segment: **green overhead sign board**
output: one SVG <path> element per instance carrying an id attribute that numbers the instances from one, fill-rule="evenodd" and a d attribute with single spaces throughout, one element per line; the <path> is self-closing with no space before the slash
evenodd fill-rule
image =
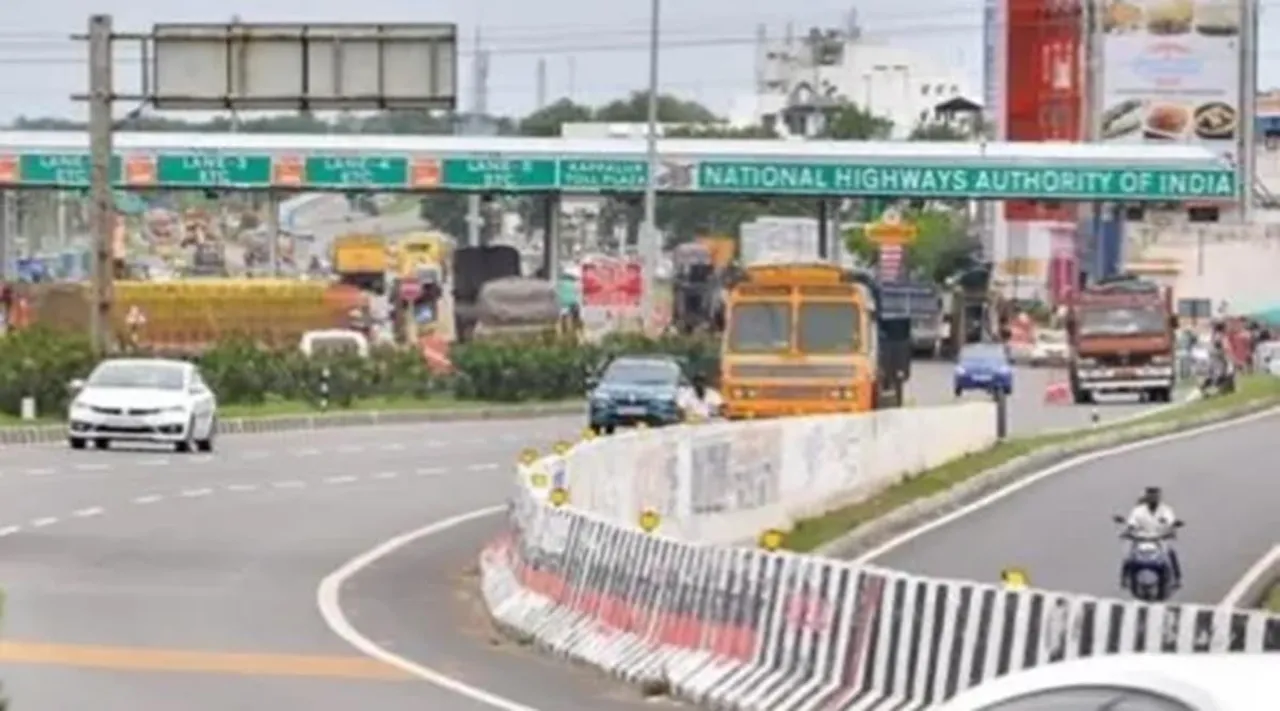
<path id="1" fill-rule="evenodd" d="M 761 195 L 905 197 L 1137 201 L 1234 200 L 1238 194 L 1237 177 L 1233 170 L 1128 169 L 1106 165 L 1094 167 L 981 167 L 880 162 L 800 162 L 663 159 L 658 176 L 659 189 L 672 193 Z M 633 192 L 642 190 L 648 179 L 648 166 L 644 160 L 597 158 L 440 157 L 399 154 L 380 155 L 199 152 L 175 151 L 118 155 L 112 163 L 112 179 L 121 187 L 209 189 L 227 188 L 356 191 L 564 192 L 568 193 Z M 89 186 L 89 160 L 87 154 L 54 152 L 0 155 L 0 186 L 82 188 Z"/>

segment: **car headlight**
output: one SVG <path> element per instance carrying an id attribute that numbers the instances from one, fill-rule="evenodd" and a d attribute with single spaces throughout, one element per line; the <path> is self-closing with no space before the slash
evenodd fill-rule
<path id="1" fill-rule="evenodd" d="M 962 376 L 966 374 L 966 369 L 962 366 L 956 366 L 955 370 L 955 374 Z"/>
<path id="2" fill-rule="evenodd" d="M 85 412 L 91 409 L 89 405 L 83 402 L 77 401 L 73 401 L 70 406 L 71 411 L 76 412 Z"/>

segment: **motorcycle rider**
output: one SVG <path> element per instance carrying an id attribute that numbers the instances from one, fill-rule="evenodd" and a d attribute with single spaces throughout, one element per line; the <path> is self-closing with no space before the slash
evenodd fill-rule
<path id="1" fill-rule="evenodd" d="M 1170 535 L 1177 526 L 1178 519 L 1172 508 L 1162 500 L 1162 492 L 1159 487 L 1149 486 L 1144 491 L 1137 506 L 1131 511 L 1125 520 L 1125 532 L 1151 538 L 1161 538 Z M 1182 572 L 1178 556 L 1170 540 L 1165 538 L 1164 543 L 1172 575 L 1171 587 L 1181 587 Z M 1121 588 L 1127 588 L 1132 574 L 1132 561 L 1130 555 L 1126 555 L 1122 564 L 1121 579 Z"/>

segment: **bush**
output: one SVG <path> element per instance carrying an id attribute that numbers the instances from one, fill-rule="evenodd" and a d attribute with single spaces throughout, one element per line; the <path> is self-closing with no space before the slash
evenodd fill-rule
<path id="1" fill-rule="evenodd" d="M 193 358 L 222 405 L 260 405 L 275 400 L 308 402 L 318 407 L 323 398 L 334 408 L 347 408 L 367 399 L 426 399 L 443 397 L 508 403 L 563 400 L 585 396 L 587 380 L 618 355 L 640 353 L 670 353 L 682 358 L 691 372 L 703 372 L 713 381 L 718 374 L 719 341 L 706 337 L 666 336 L 654 339 L 636 335 L 613 336 L 596 345 L 584 345 L 550 335 L 513 340 L 480 341 L 454 345 L 451 354 L 456 373 L 448 376 L 432 372 L 415 349 L 382 347 L 373 349 L 367 359 L 341 352 L 305 356 L 296 349 L 270 349 L 243 337 L 225 339 Z M 0 413 L 19 415 L 22 397 L 35 396 L 40 414 L 63 414 L 71 394 L 67 386 L 72 379 L 87 377 L 97 361 L 86 338 L 34 328 L 0 337 Z"/>

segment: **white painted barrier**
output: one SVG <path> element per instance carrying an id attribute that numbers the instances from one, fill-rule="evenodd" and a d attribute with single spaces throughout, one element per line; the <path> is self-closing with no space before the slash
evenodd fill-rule
<path id="1" fill-rule="evenodd" d="M 969 403 L 955 406 L 888 410 L 853 416 L 828 416 L 766 420 L 746 423 L 720 423 L 627 433 L 584 443 L 565 457 L 561 482 L 572 494 L 573 507 L 624 525 L 633 525 L 647 509 L 659 514 L 664 535 L 702 543 L 738 543 L 752 540 L 768 528 L 788 528 L 794 520 L 868 497 L 910 475 L 991 446 L 996 440 L 995 406 L 990 403 Z"/>
<path id="2" fill-rule="evenodd" d="M 588 495 L 598 514 L 576 508 L 581 493 L 569 487 L 570 505 L 556 507 L 546 501 L 549 488 L 574 484 L 602 486 L 585 467 L 594 461 L 613 477 L 629 471 L 609 463 L 634 461 L 638 472 L 665 461 L 677 484 L 664 490 L 677 517 L 684 502 L 697 500 L 678 472 L 698 473 L 686 459 L 706 441 L 732 436 L 755 443 L 769 422 L 719 427 L 676 429 L 601 440 L 522 469 L 511 505 L 508 531 L 481 554 L 482 587 L 490 612 L 499 624 L 543 648 L 696 703 L 724 709 L 794 711 L 885 708 L 924 709 L 988 679 L 1057 660 L 1121 652 L 1280 651 L 1280 616 L 1188 605 L 1150 605 L 1041 591 L 1006 591 L 993 585 L 931 579 L 824 558 L 699 544 L 662 535 L 673 529 L 686 536 L 705 528 L 714 533 L 762 523 L 753 517 L 786 497 L 729 500 L 766 503 L 731 512 L 731 524 L 707 515 L 691 515 L 679 526 L 646 533 L 627 520 L 635 506 L 653 502 L 655 484 L 614 478 L 615 498 L 602 491 Z M 906 447 L 906 434 L 933 432 L 904 409 L 849 454 L 886 478 L 900 466 L 935 464 L 941 454 L 894 452 L 879 437 Z M 782 471 L 776 491 L 795 493 L 809 479 Z M 778 505 L 784 516 L 833 494 L 829 491 Z M 791 464 L 807 461 L 785 446 L 779 460 Z M 958 436 L 936 441 L 941 452 L 963 440 Z M 674 469 L 660 453 L 675 451 Z M 800 434 L 782 434 L 782 440 L 804 441 Z M 809 472 L 834 471 L 819 462 Z M 811 419 L 810 428 L 835 427 Z M 737 487 L 737 478 L 715 480 Z"/>

